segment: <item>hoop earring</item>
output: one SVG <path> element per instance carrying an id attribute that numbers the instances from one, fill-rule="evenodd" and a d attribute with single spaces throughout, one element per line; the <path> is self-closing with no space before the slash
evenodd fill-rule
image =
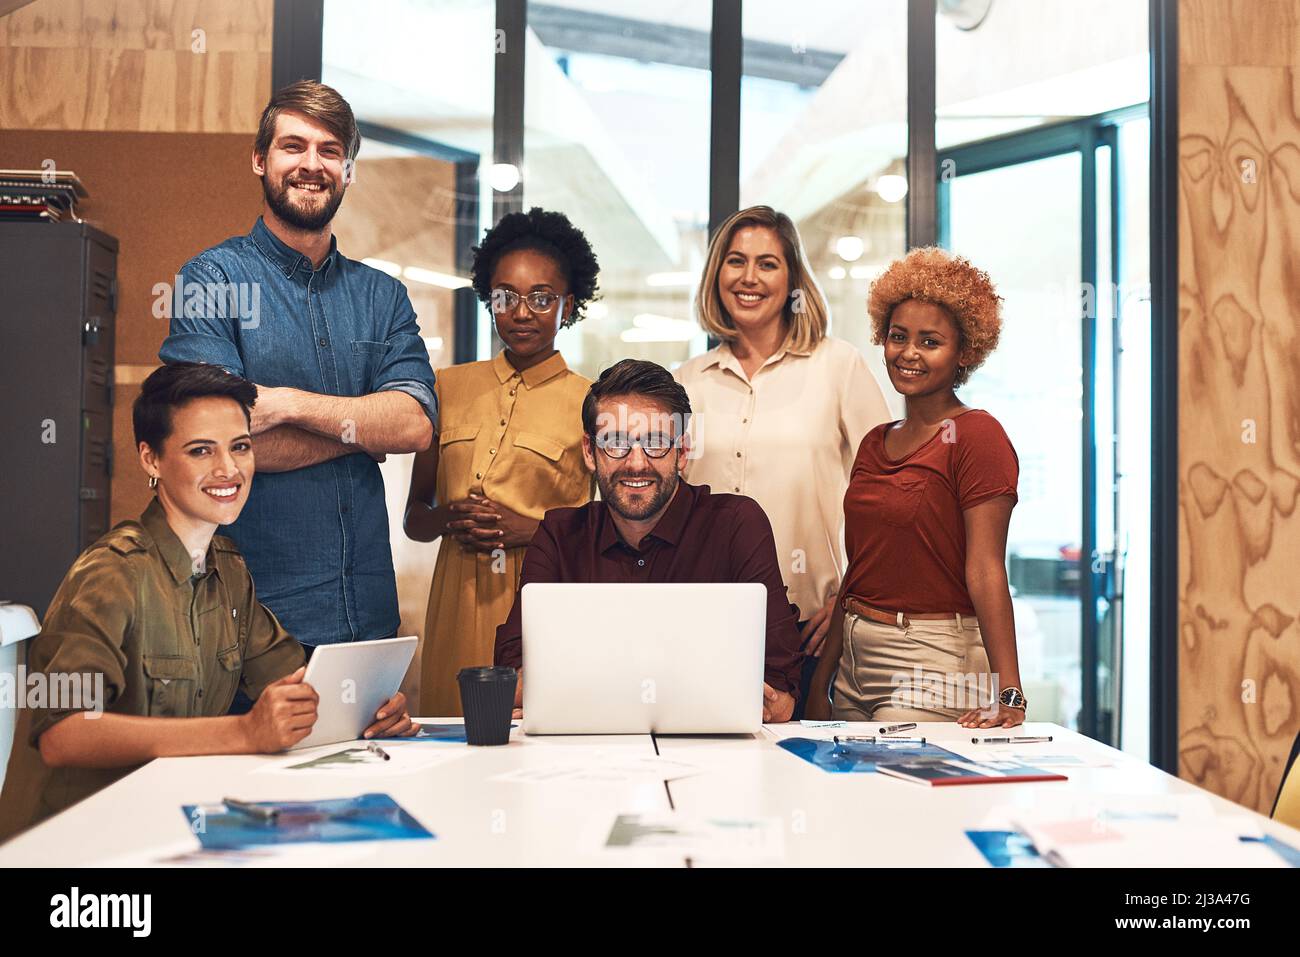
<path id="1" fill-rule="evenodd" d="M 150 476 L 148 480 L 148 487 L 152 490 L 157 488 L 158 482 L 158 476 Z"/>

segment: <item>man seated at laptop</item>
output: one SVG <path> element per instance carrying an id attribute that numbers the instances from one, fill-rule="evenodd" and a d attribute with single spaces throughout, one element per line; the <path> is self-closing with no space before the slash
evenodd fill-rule
<path id="1" fill-rule="evenodd" d="M 605 370 L 591 387 L 583 403 L 583 454 L 587 467 L 594 470 L 601 498 L 580 507 L 548 510 L 525 554 L 519 589 L 532 582 L 757 582 L 768 588 L 763 721 L 788 722 L 795 706 L 800 666 L 799 639 L 796 622 L 780 572 L 772 529 L 764 512 L 754 500 L 740 495 L 712 493 L 708 486 L 692 486 L 679 477 L 690 448 L 686 431 L 691 410 L 686 391 L 663 367 L 648 361 L 625 359 Z M 518 591 L 510 615 L 496 631 L 495 662 L 522 670 L 514 706 L 521 707 L 523 678 L 521 603 Z"/>

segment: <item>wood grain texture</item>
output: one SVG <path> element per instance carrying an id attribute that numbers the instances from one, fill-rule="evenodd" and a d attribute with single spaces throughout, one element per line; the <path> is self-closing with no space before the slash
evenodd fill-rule
<path id="1" fill-rule="evenodd" d="M 1297 65 L 1300 61 L 1300 12 L 1294 0 L 1179 0 L 1179 46 L 1180 66 L 1262 66 L 1285 67 Z"/>
<path id="2" fill-rule="evenodd" d="M 0 128 L 213 132 L 254 132 L 270 89 L 272 0 L 117 0 L 38 0 L 0 19 Z"/>
<path id="3" fill-rule="evenodd" d="M 1179 266 L 1180 500 L 1179 775 L 1253 809 L 1268 813 L 1285 760 L 1300 725 L 1300 72 L 1275 63 L 1287 42 L 1294 44 L 1300 0 L 1257 5 L 1269 8 L 1273 24 L 1292 24 L 1290 41 L 1246 23 L 1239 3 L 1185 0 L 1180 7 Z"/>
<path id="4" fill-rule="evenodd" d="M 76 171 L 90 193 L 81 211 L 84 218 L 119 239 L 116 363 L 131 367 L 138 384 L 140 370 L 157 364 L 157 352 L 167 332 L 167 319 L 155 317 L 155 284 L 173 282 L 178 268 L 199 251 L 250 229 L 260 211 L 261 190 L 249 164 L 251 143 L 245 134 L 203 134 L 41 131 L 7 131 L 0 139 L 0 168 L 39 168 L 43 158 L 53 158 L 58 168 Z M 137 515 L 149 501 L 133 447 L 129 408 L 139 387 L 119 381 L 114 422 L 115 473 L 113 482 L 111 518 L 114 523 Z"/>

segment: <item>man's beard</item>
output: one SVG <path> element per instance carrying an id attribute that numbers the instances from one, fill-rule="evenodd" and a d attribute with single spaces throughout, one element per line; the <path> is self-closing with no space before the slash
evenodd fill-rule
<path id="1" fill-rule="evenodd" d="M 603 501 L 623 518 L 634 521 L 644 520 L 659 511 L 672 497 L 678 485 L 678 476 L 675 470 L 670 476 L 664 477 L 654 474 L 612 473 L 608 477 L 597 474 L 597 482 Z M 635 480 L 648 479 L 659 483 L 658 490 L 644 506 L 632 506 L 625 500 L 629 490 L 617 483 L 623 480 Z"/>
<path id="2" fill-rule="evenodd" d="M 326 201 L 316 211 L 305 210 L 294 204 L 290 197 L 291 188 L 288 178 L 282 180 L 279 190 L 273 188 L 265 175 L 262 179 L 265 198 L 268 205 L 278 218 L 294 228 L 311 232 L 319 231 L 331 222 L 343 198 L 343 190 L 322 182 L 327 192 Z"/>

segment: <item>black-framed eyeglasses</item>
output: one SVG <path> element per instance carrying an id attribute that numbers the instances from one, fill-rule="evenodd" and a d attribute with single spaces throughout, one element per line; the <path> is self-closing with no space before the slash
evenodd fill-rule
<path id="1" fill-rule="evenodd" d="M 494 314 L 507 314 L 516 310 L 521 300 L 526 302 L 530 311 L 539 314 L 550 313 L 565 297 L 543 290 L 536 290 L 523 296 L 512 290 L 499 287 L 491 291 L 490 307 Z"/>
<path id="2" fill-rule="evenodd" d="M 630 439 L 625 435 L 615 433 L 594 436 L 594 444 L 609 457 L 615 459 L 623 459 L 629 454 L 633 446 L 640 446 L 647 457 L 657 460 L 666 456 L 679 444 L 672 437 L 659 434 L 652 435 L 645 438 Z"/>

